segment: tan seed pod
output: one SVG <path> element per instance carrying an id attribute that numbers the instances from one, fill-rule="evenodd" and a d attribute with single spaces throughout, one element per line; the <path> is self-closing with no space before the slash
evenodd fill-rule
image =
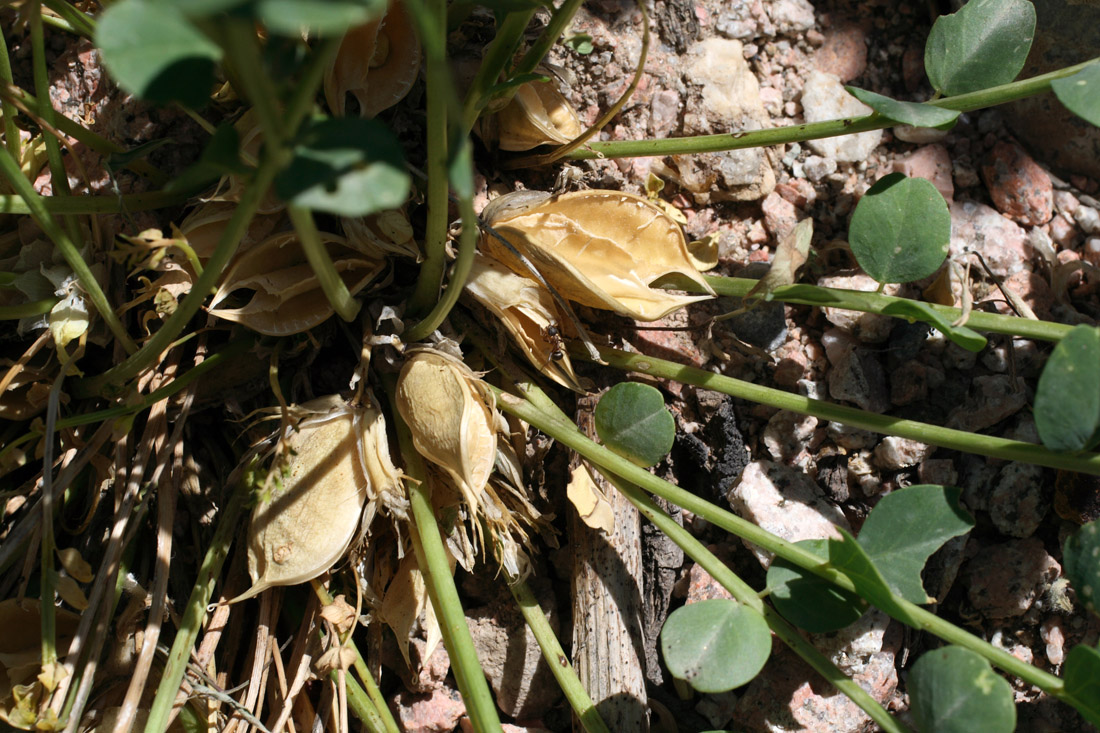
<path id="1" fill-rule="evenodd" d="M 349 246 L 371 256 L 382 258 L 392 255 L 410 257 L 420 261 L 422 257 L 420 249 L 415 240 L 413 228 L 405 212 L 400 210 L 389 210 L 361 218 L 342 218 L 341 223 Z"/>
<path id="2" fill-rule="evenodd" d="M 303 332 L 323 322 L 334 312 L 302 250 L 295 232 L 283 232 L 271 237 L 237 258 L 225 275 L 208 309 L 212 315 L 242 324 L 265 335 L 282 336 Z M 321 233 L 322 241 L 337 270 L 351 294 L 357 293 L 380 274 L 385 266 L 383 261 L 350 249 L 342 237 Z M 218 307 L 238 290 L 252 291 L 252 295 L 242 307 Z"/>
<path id="3" fill-rule="evenodd" d="M 608 309 L 642 321 L 654 321 L 681 307 L 713 296 L 713 291 L 693 265 L 682 230 L 670 217 L 644 198 L 623 192 L 588 190 L 553 196 L 543 203 L 513 215 L 504 214 L 491 223 L 498 233 L 529 259 L 553 288 L 566 298 L 591 307 Z M 522 276 L 529 271 L 504 245 L 488 234 L 482 234 L 480 249 Z M 658 288 L 654 284 L 675 284 L 676 279 L 691 281 L 710 295 L 682 295 Z"/>
<path id="4" fill-rule="evenodd" d="M 237 203 L 220 201 L 208 201 L 194 209 L 179 225 L 178 232 L 185 238 L 200 260 L 205 262 L 213 255 L 228 222 L 237 209 Z M 278 217 L 257 215 L 252 220 L 238 248 L 239 255 L 267 237 L 277 222 Z"/>
<path id="5" fill-rule="evenodd" d="M 340 560 L 356 536 L 360 526 L 360 514 L 369 500 L 378 496 L 380 487 L 371 481 L 381 475 L 387 482 L 396 472 L 387 456 L 377 457 L 378 435 L 372 432 L 383 415 L 369 395 L 365 406 L 358 408 L 347 405 L 340 397 L 333 395 L 319 398 L 291 409 L 302 418 L 283 446 L 291 456 L 281 481 L 271 495 L 263 498 L 253 511 L 249 530 L 248 564 L 253 586 L 233 602 L 249 598 L 270 587 L 304 583 L 323 574 Z M 389 470 L 380 474 L 370 467 L 371 461 L 389 464 Z"/>
<path id="6" fill-rule="evenodd" d="M 561 343 L 560 326 L 552 297 L 541 285 L 530 279 L 516 274 L 491 258 L 479 253 L 476 257 L 466 282 L 466 291 L 497 317 L 529 362 L 557 383 L 579 392 L 583 391 L 574 372 L 567 352 Z"/>
<path id="7" fill-rule="evenodd" d="M 442 469 L 460 491 L 474 515 L 480 511 L 483 491 L 495 464 L 497 435 L 492 394 L 480 379 L 460 360 L 435 350 L 423 350 L 414 353 L 405 363 L 398 378 L 396 400 L 398 411 L 408 425 L 417 451 L 428 460 Z"/>
<path id="8" fill-rule="evenodd" d="M 584 128 L 573 108 L 552 82 L 535 81 L 520 85 L 507 105 L 493 118 L 484 118 L 485 124 L 479 126 L 479 134 L 491 144 L 494 135 L 499 149 L 507 151 L 522 151 L 548 144 L 565 144 L 580 136 Z"/>
<path id="9" fill-rule="evenodd" d="M 263 142 L 263 134 L 253 110 L 249 108 L 234 124 L 240 140 L 240 148 L 245 161 L 250 164 L 256 164 Z M 213 194 L 206 197 L 206 201 L 227 202 L 237 203 L 249 182 L 234 175 L 225 175 L 219 181 Z M 285 204 L 271 188 L 257 206 L 256 213 L 261 215 L 272 214 L 280 211 L 285 208 Z"/>
<path id="10" fill-rule="evenodd" d="M 324 74 L 324 89 L 326 100 L 334 116 L 344 116 L 346 111 L 346 98 L 349 93 L 357 99 L 360 117 L 370 118 L 401 100 L 411 88 L 418 74 L 420 59 L 420 43 L 402 2 L 392 2 L 385 16 L 370 23 L 350 29 L 345 36 L 335 59 Z"/>

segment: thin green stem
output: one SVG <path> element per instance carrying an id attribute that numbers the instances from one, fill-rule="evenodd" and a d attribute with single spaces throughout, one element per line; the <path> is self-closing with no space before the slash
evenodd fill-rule
<path id="1" fill-rule="evenodd" d="M 377 708 L 363 688 L 350 675 L 344 675 L 346 688 L 348 707 L 357 718 L 362 721 L 370 733 L 381 733 L 385 731 L 392 733 L 391 729 L 387 728 L 384 721 L 380 716 Z M 331 670 L 330 677 L 338 686 L 339 682 L 339 675 L 337 670 Z"/>
<path id="2" fill-rule="evenodd" d="M 1054 468 L 1100 475 L 1100 454 L 1083 452 L 1073 453 L 1058 453 L 1036 444 L 974 433 L 903 419 L 830 403 L 724 376 L 665 360 L 601 347 L 600 354 L 610 366 L 695 385 L 754 402 L 887 435 L 893 435 L 940 447 L 997 458 L 1034 464 Z M 578 348 L 570 351 L 577 358 L 588 358 Z"/>
<path id="3" fill-rule="evenodd" d="M 481 64 L 467 93 L 463 106 L 463 130 L 466 135 L 471 131 L 478 117 L 491 101 L 490 91 L 510 61 L 535 11 L 533 6 L 528 10 L 509 12 L 502 21 L 482 58 Z"/>
<path id="4" fill-rule="evenodd" d="M 877 293 L 830 288 L 801 284 L 778 287 L 770 294 L 773 300 L 794 304 L 839 308 L 879 314 L 892 315 L 884 312 L 891 305 L 910 301 L 904 298 Z M 966 326 L 980 331 L 1010 335 L 1053 342 L 1059 341 L 1073 328 L 1069 325 L 981 311 L 970 311 Z M 750 279 L 725 277 L 705 276 L 705 279 L 720 296 L 744 297 L 759 281 Z M 929 303 L 923 303 L 952 322 L 962 317 L 962 311 L 956 308 Z M 693 290 L 702 294 L 702 288 Z"/>
<path id="5" fill-rule="evenodd" d="M 0 320 L 15 320 L 30 317 L 43 315 L 49 313 L 55 305 L 59 302 L 59 298 L 50 298 L 32 302 L 9 306 L 0 306 Z"/>
<path id="6" fill-rule="evenodd" d="M 440 628 L 452 665 L 452 669 L 475 730 L 479 733 L 501 730 L 498 714 L 473 643 L 453 578 L 432 505 L 428 473 L 422 459 L 413 446 L 411 433 L 395 408 L 393 414 L 396 431 L 408 478 L 407 485 L 412 517 L 413 546 Z M 390 395 L 395 394 L 395 385 L 391 384 Z"/>
<path id="7" fill-rule="evenodd" d="M 583 2 L 583 0 L 565 0 L 554 12 L 549 22 L 544 30 L 524 55 L 511 72 L 511 77 L 532 72 L 545 57 L 553 46 L 557 42 Z"/>
<path id="8" fill-rule="evenodd" d="M 310 210 L 288 203 L 287 210 L 308 261 L 326 297 L 338 315 L 345 321 L 353 321 L 358 314 L 361 304 L 350 293 L 324 246 Z"/>
<path id="9" fill-rule="evenodd" d="M 57 131 L 80 142 L 88 148 L 104 156 L 108 156 L 115 153 L 126 153 L 127 149 L 89 130 L 73 120 L 63 115 L 58 115 L 55 120 Z M 7 103 L 22 105 L 31 116 L 43 119 L 43 105 L 39 104 L 37 97 L 20 88 L 9 83 L 0 88 L 0 99 Z M 169 181 L 168 175 L 151 165 L 146 159 L 136 159 L 123 166 L 143 176 L 156 185 L 163 186 Z"/>
<path id="10" fill-rule="evenodd" d="M 784 127 L 715 135 L 705 135 L 659 140 L 597 141 L 573 151 L 565 157 L 572 160 L 588 159 L 697 154 L 776 145 L 844 135 L 896 126 L 894 121 L 874 113 L 861 117 L 844 118 Z M 927 103 L 941 108 L 966 111 L 997 105 L 1049 91 L 1051 81 L 1069 76 L 1098 61 L 1092 60 L 1035 77 L 979 91 L 937 100 Z M 526 157 L 508 164 L 519 167 L 539 162 L 536 158 Z"/>
<path id="11" fill-rule="evenodd" d="M 494 388 L 499 408 L 526 422 L 575 451 L 596 465 L 666 500 L 755 545 L 846 590 L 858 593 L 855 583 L 845 574 L 817 556 L 760 528 L 752 523 L 652 474 L 584 436 L 571 421 L 563 416 L 549 415 L 526 400 Z M 880 607 L 886 613 L 912 627 L 928 631 L 948 641 L 975 651 L 1006 671 L 1072 704 L 1064 692 L 1064 685 L 1060 679 L 1028 664 L 913 604 L 891 595 Z"/>
<path id="12" fill-rule="evenodd" d="M 239 518 L 250 494 L 243 486 L 235 486 L 231 492 L 200 568 L 172 646 L 144 729 L 146 733 L 159 733 L 167 729 L 170 714 L 182 682 L 194 644 L 197 638 L 218 578 L 238 527 Z"/>
<path id="13" fill-rule="evenodd" d="M 446 264 L 446 243 L 448 223 L 448 110 L 447 95 L 453 93 L 449 67 L 446 60 L 446 0 L 430 0 L 413 4 L 422 6 L 420 12 L 410 5 L 421 32 L 421 42 L 425 52 L 426 102 L 426 158 L 425 162 L 427 218 L 424 239 L 425 259 L 421 264 L 415 289 L 408 301 L 409 312 L 414 315 L 425 314 L 437 300 Z"/>
<path id="14" fill-rule="evenodd" d="M 461 294 L 474 261 L 479 233 L 472 198 L 468 195 L 459 195 L 458 200 L 461 217 L 463 223 L 459 241 L 458 255 L 447 287 L 442 296 L 429 314 L 421 321 L 412 326 L 405 335 L 406 341 L 413 342 L 426 338 L 439 326 L 450 312 Z M 462 143 L 468 145 L 468 140 Z"/>
<path id="15" fill-rule="evenodd" d="M 93 38 L 95 31 L 96 25 L 94 20 L 64 0 L 42 0 L 42 4 L 51 9 L 70 26 L 72 32 L 89 39 Z"/>
<path id="16" fill-rule="evenodd" d="M 119 365 L 95 377 L 78 380 L 73 384 L 73 396 L 80 398 L 100 395 L 108 385 L 121 383 L 137 375 L 152 363 L 176 338 L 201 307 L 205 299 L 217 282 L 237 248 L 259 204 L 281 166 L 281 156 L 266 154 L 261 161 L 224 230 L 212 256 L 208 260 L 205 268 L 176 310 L 142 348 Z"/>
<path id="17" fill-rule="evenodd" d="M 910 730 L 887 712 L 880 703 L 844 673 L 829 659 L 801 636 L 796 629 L 773 609 L 762 601 L 757 593 L 700 542 L 659 507 L 639 488 L 613 476 L 607 476 L 611 483 L 631 501 L 638 510 L 735 597 L 737 601 L 761 613 L 772 631 L 810 666 L 863 710 L 885 731 L 900 733 Z"/>
<path id="18" fill-rule="evenodd" d="M 354 665 L 366 691 L 366 698 L 363 702 L 363 710 L 373 710 L 376 724 L 375 730 L 384 731 L 388 733 L 401 733 L 389 708 L 354 641 L 349 633 L 347 639 L 342 640 L 343 644 L 355 652 L 355 660 Z M 310 582 L 313 589 L 323 606 L 331 605 L 334 601 L 331 595 L 316 579 Z M 349 689 L 354 680 L 348 678 Z"/>
<path id="19" fill-rule="evenodd" d="M 238 90 L 252 105 L 264 137 L 265 146 L 281 150 L 286 137 L 285 122 L 278 107 L 278 97 L 273 83 L 264 70 L 260 43 L 254 26 L 250 21 L 239 19 L 222 19 L 216 22 L 208 21 L 203 24 L 204 28 L 222 47 L 242 88 Z"/>
<path id="20" fill-rule="evenodd" d="M 302 122 L 314 107 L 317 90 L 321 85 L 325 71 L 339 52 L 343 36 L 338 34 L 331 38 L 321 39 L 318 47 L 314 50 L 290 96 L 284 113 L 287 135 L 294 136 Z"/>
<path id="21" fill-rule="evenodd" d="M 4 96 L 0 109 L 3 115 L 3 119 L 5 142 L 10 155 L 19 162 L 22 158 L 21 142 L 18 128 L 15 123 L 15 118 L 18 112 L 15 106 Z M 14 85 L 11 66 L 5 36 L 0 32 L 0 80 L 9 86 Z"/>
<path id="22" fill-rule="evenodd" d="M 526 622 L 533 634 L 552 673 L 581 724 L 587 733 L 608 733 L 608 728 L 600 716 L 598 710 L 580 681 L 536 598 L 524 581 L 520 580 L 509 583 L 509 587 Z"/>
<path id="23" fill-rule="evenodd" d="M 41 198 L 42 204 L 46 211 L 54 215 L 131 213 L 180 205 L 188 200 L 189 194 L 185 192 L 152 191 L 143 193 L 91 196 L 86 195 L 70 196 L 50 196 Z M 30 207 L 20 195 L 0 195 L 0 214 L 28 215 L 32 213 Z"/>
<path id="24" fill-rule="evenodd" d="M 21 173 L 18 162 L 10 154 L 6 148 L 0 148 L 0 175 L 4 176 L 15 191 L 24 200 L 37 224 L 58 248 L 66 261 L 77 277 L 82 288 L 112 333 L 128 353 L 132 354 L 138 349 L 126 331 L 88 265 L 83 259 L 79 250 L 67 234 L 56 222 L 31 184 Z"/>

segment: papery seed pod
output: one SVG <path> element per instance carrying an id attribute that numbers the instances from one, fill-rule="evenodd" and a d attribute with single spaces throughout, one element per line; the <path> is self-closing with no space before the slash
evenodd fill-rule
<path id="1" fill-rule="evenodd" d="M 466 282 L 466 291 L 496 316 L 531 364 L 562 386 L 578 391 L 583 391 L 578 382 L 567 352 L 562 347 L 557 312 L 550 294 L 537 282 L 516 274 L 491 258 L 479 253 L 475 258 Z"/>
<path id="2" fill-rule="evenodd" d="M 253 586 L 234 601 L 252 597 L 268 587 L 302 583 L 319 576 L 339 561 L 357 535 L 364 506 L 372 516 L 381 507 L 394 510 L 398 517 L 405 515 L 402 474 L 393 464 L 389 455 L 383 414 L 369 392 L 360 406 L 349 405 L 333 394 L 289 409 L 301 418 L 296 429 L 287 436 L 282 451 L 290 456 L 281 482 L 271 482 L 277 488 L 254 508 L 249 531 L 248 560 Z M 273 448 L 268 457 L 278 454 Z"/>
<path id="3" fill-rule="evenodd" d="M 359 218 L 341 218 L 341 224 L 347 238 L 348 246 L 375 257 L 385 257 L 391 255 L 410 257 L 420 261 L 422 257 L 420 249 L 415 240 L 412 226 L 405 212 L 400 210 L 390 210 Z"/>
<path id="4" fill-rule="evenodd" d="M 240 149 L 246 160 L 257 161 L 263 142 L 262 131 L 252 109 L 248 109 L 234 124 L 240 140 Z M 206 201 L 238 202 L 247 185 L 246 181 L 235 175 L 225 175 L 219 181 L 213 194 L 206 197 Z M 273 188 L 266 192 L 256 209 L 258 215 L 272 214 L 285 208 L 285 204 L 276 194 Z"/>
<path id="5" fill-rule="evenodd" d="M 420 44 L 403 4 L 399 2 L 392 2 L 385 16 L 364 25 L 350 29 L 345 36 L 335 59 L 324 75 L 324 93 L 329 107 L 335 117 L 345 115 L 347 94 L 353 95 L 358 103 L 360 117 L 370 118 L 401 100 L 409 91 L 418 74 L 420 59 Z"/>
<path id="6" fill-rule="evenodd" d="M 585 130 L 576 113 L 554 83 L 534 81 L 520 85 L 507 105 L 495 115 L 481 118 L 477 129 L 480 136 L 489 144 L 496 143 L 499 149 L 507 151 L 522 151 L 548 144 L 565 144 L 578 137 Z"/>
<path id="7" fill-rule="evenodd" d="M 516 214 L 501 213 L 491 222 L 495 230 L 531 261 L 550 285 L 566 298 L 588 306 L 612 310 L 644 322 L 656 320 L 678 308 L 713 296 L 713 291 L 692 264 L 682 230 L 670 217 L 644 198 L 623 192 L 588 190 L 551 197 L 543 203 Z M 529 269 L 495 238 L 487 233 L 482 235 L 480 248 L 522 276 Z M 693 283 L 710 295 L 680 295 L 653 286 L 658 283 L 674 284 L 677 277 Z"/>
<path id="8" fill-rule="evenodd" d="M 217 246 L 229 220 L 236 211 L 237 204 L 233 202 L 217 201 L 206 201 L 187 215 L 179 226 L 179 234 L 185 238 L 200 260 L 204 262 L 212 256 Z M 238 246 L 238 256 L 268 236 L 277 223 L 278 217 L 257 215 L 252 220 L 245 235 Z"/>
<path id="9" fill-rule="evenodd" d="M 334 312 L 302 250 L 296 232 L 283 232 L 269 238 L 236 259 L 226 273 L 208 309 L 212 315 L 242 324 L 265 335 L 282 336 L 303 332 L 323 322 Z M 347 247 L 344 239 L 335 235 L 321 233 L 321 240 L 350 293 L 354 295 L 379 275 L 386 266 L 383 260 L 370 257 Z M 237 290 L 253 291 L 245 305 L 237 307 L 221 306 Z"/>
<path id="10" fill-rule="evenodd" d="M 476 515 L 480 510 L 483 490 L 495 463 L 497 436 L 492 394 L 480 379 L 460 360 L 435 350 L 424 350 L 413 353 L 407 360 L 398 377 L 396 400 L 397 408 L 410 430 L 416 450 L 428 460 L 442 469 L 461 492 L 472 513 Z"/>

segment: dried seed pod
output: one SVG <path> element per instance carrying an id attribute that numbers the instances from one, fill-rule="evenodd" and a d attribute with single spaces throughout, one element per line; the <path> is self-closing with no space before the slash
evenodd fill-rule
<path id="1" fill-rule="evenodd" d="M 670 217 L 644 198 L 623 192 L 588 190 L 551 197 L 541 204 L 515 214 L 503 213 L 490 222 L 498 233 L 535 265 L 544 278 L 564 297 L 584 305 L 611 310 L 642 321 L 657 320 L 673 310 L 713 296 L 713 291 L 692 263 L 682 231 Z M 503 263 L 521 276 L 529 270 L 493 236 L 484 233 L 480 249 Z M 667 283 L 674 285 L 676 278 L 689 280 L 711 295 L 680 295 L 652 286 Z"/>
<path id="2" fill-rule="evenodd" d="M 249 532 L 248 559 L 253 586 L 233 601 L 249 598 L 270 587 L 302 583 L 319 576 L 340 560 L 356 536 L 360 526 L 360 515 L 368 501 L 373 512 L 379 502 L 389 506 L 394 494 L 401 491 L 400 473 L 390 461 L 384 433 L 384 417 L 369 394 L 363 407 L 350 406 L 333 394 L 290 409 L 302 417 L 295 431 L 287 437 L 283 447 L 291 456 L 281 481 L 271 495 L 263 498 L 253 511 Z"/>
<path id="3" fill-rule="evenodd" d="M 562 347 L 559 321 L 552 297 L 541 285 L 532 280 L 516 274 L 491 258 L 479 253 L 476 257 L 466 282 L 466 291 L 498 318 L 529 362 L 557 383 L 570 389 L 582 391 L 572 367 L 568 354 Z"/>
<path id="4" fill-rule="evenodd" d="M 493 396 L 485 384 L 460 360 L 436 350 L 422 350 L 414 353 L 405 363 L 398 378 L 396 400 L 398 410 L 409 427 L 416 450 L 428 460 L 441 468 L 461 492 L 474 515 L 481 511 L 483 491 L 496 460 L 497 431 Z"/>
<path id="5" fill-rule="evenodd" d="M 302 249 L 294 232 L 283 232 L 271 237 L 237 258 L 225 275 L 209 307 L 209 312 L 213 315 L 242 324 L 265 335 L 282 336 L 303 332 L 323 322 L 334 313 Z M 384 270 L 384 262 L 351 249 L 340 236 L 321 233 L 322 242 L 350 293 L 356 294 Z M 253 291 L 246 304 L 237 307 L 219 307 L 237 290 Z"/>
<path id="6" fill-rule="evenodd" d="M 402 2 L 393 2 L 384 17 L 347 31 L 333 64 L 325 71 L 324 88 L 326 100 L 334 116 L 345 116 L 347 94 L 353 95 L 357 99 L 360 117 L 370 118 L 401 100 L 408 92 L 417 77 L 420 60 L 420 44 Z"/>
<path id="7" fill-rule="evenodd" d="M 403 210 L 389 210 L 361 218 L 342 218 L 341 223 L 349 246 L 371 256 L 382 258 L 392 255 L 396 255 L 414 258 L 418 261 L 422 260 L 421 251 L 415 240 L 412 226 Z"/>
<path id="8" fill-rule="evenodd" d="M 232 202 L 216 201 L 208 201 L 199 206 L 187 215 L 180 224 L 178 230 L 203 263 L 212 256 L 229 220 L 236 210 L 237 204 Z M 238 246 L 238 255 L 267 238 L 277 223 L 278 217 L 257 215 L 252 220 L 245 235 Z"/>
<path id="9" fill-rule="evenodd" d="M 496 142 L 499 149 L 507 151 L 523 151 L 547 144 L 565 144 L 580 136 L 584 128 L 573 108 L 552 82 L 536 82 L 521 84 L 507 105 L 494 116 L 479 119 L 478 134 L 488 142 Z"/>
<path id="10" fill-rule="evenodd" d="M 263 134 L 253 110 L 249 109 L 233 124 L 240 138 L 240 149 L 246 160 L 253 163 L 258 159 L 263 142 Z M 219 181 L 213 194 L 205 198 L 207 201 L 226 202 L 238 202 L 248 182 L 235 175 L 225 175 Z M 271 188 L 257 206 L 256 213 L 263 215 L 276 213 L 285 208 L 285 204 Z"/>

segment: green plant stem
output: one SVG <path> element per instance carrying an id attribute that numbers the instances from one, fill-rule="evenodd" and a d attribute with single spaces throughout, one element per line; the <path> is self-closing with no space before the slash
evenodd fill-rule
<path id="1" fill-rule="evenodd" d="M 873 292 L 828 288 L 803 284 L 795 284 L 776 288 L 771 294 L 772 299 L 785 303 L 838 308 L 880 314 L 891 304 L 907 302 L 907 299 Z M 975 330 L 1054 342 L 1061 340 L 1071 329 L 1069 325 L 974 310 L 970 313 L 966 325 Z M 743 297 L 760 281 L 743 278 L 704 276 L 719 296 Z M 929 303 L 924 303 L 952 322 L 962 317 L 961 309 Z M 692 292 L 704 293 L 701 288 L 693 288 Z"/>
<path id="2" fill-rule="evenodd" d="M 151 707 L 145 728 L 145 733 L 160 733 L 167 729 L 169 718 L 186 670 L 194 644 L 202 627 L 202 622 L 233 538 L 238 528 L 239 517 L 250 494 L 241 484 L 233 488 L 210 543 L 186 606 Z"/>
<path id="3" fill-rule="evenodd" d="M 0 320 L 15 320 L 30 317 L 43 315 L 49 313 L 55 305 L 59 302 L 59 298 L 51 298 L 10 306 L 0 306 Z"/>
<path id="4" fill-rule="evenodd" d="M 397 410 L 393 409 L 396 431 L 406 466 L 408 493 L 413 520 L 411 524 L 414 550 L 434 610 L 440 623 L 440 628 L 452 665 L 452 669 L 475 730 L 479 733 L 500 730 L 499 717 L 479 661 L 452 576 L 450 565 L 431 502 L 431 490 L 425 465 L 413 446 L 410 432 Z M 395 383 L 387 390 L 391 397 L 395 392 Z"/>
<path id="5" fill-rule="evenodd" d="M 481 64 L 469 89 L 463 105 L 462 121 L 464 134 L 469 134 L 478 117 L 491 101 L 490 91 L 510 61 L 521 39 L 523 33 L 534 14 L 536 8 L 511 12 L 504 17 L 482 58 Z"/>
<path id="6" fill-rule="evenodd" d="M 55 119 L 57 130 L 67 136 L 77 140 L 86 147 L 104 156 L 108 156 L 115 153 L 126 153 L 127 149 L 89 130 L 73 120 L 63 115 L 58 115 Z M 8 85 L 0 89 L 0 99 L 7 103 L 19 102 L 32 116 L 43 118 L 43 105 L 39 104 L 37 97 L 9 83 Z M 165 185 L 169 179 L 168 175 L 151 165 L 147 160 L 139 159 L 128 162 L 124 167 L 143 176 L 156 185 L 161 186 Z"/>
<path id="7" fill-rule="evenodd" d="M 414 315 L 426 314 L 437 300 L 446 262 L 446 244 L 448 221 L 448 113 L 447 94 L 453 93 L 445 49 L 446 31 L 446 0 L 418 1 L 409 5 L 412 15 L 416 20 L 425 54 L 426 98 L 426 193 L 427 217 L 424 240 L 425 258 L 421 265 L 415 288 L 408 301 L 409 312 Z"/>
<path id="8" fill-rule="evenodd" d="M 539 37 L 528 50 L 510 73 L 510 77 L 533 72 L 546 56 L 572 20 L 584 0 L 565 0 L 553 13 L 549 22 Z"/>
<path id="9" fill-rule="evenodd" d="M 1100 475 L 1100 454 L 1083 452 L 1073 453 L 1058 453 L 1036 444 L 974 433 L 884 415 L 813 399 L 709 372 L 673 362 L 601 347 L 600 354 L 610 366 L 695 385 L 754 402 L 887 435 L 893 435 L 940 447 L 1012 461 L 1017 461 L 1072 471 Z M 580 349 L 571 349 L 571 354 L 579 358 L 588 358 Z"/>
<path id="10" fill-rule="evenodd" d="M 457 302 L 461 294 L 474 260 L 479 233 L 471 196 L 460 196 L 458 200 L 461 217 L 463 224 L 459 240 L 458 255 L 447 288 L 431 312 L 422 320 L 411 327 L 405 334 L 405 339 L 410 342 L 418 341 L 430 335 L 443 321 Z"/>
<path id="11" fill-rule="evenodd" d="M 53 215 L 129 213 L 163 208 L 184 204 L 190 195 L 186 192 L 153 191 L 149 192 L 118 195 L 99 195 L 57 196 L 41 197 L 42 206 Z M 32 213 L 31 208 L 21 196 L 13 195 L 0 195 L 0 214 L 28 215 Z"/>
<path id="12" fill-rule="evenodd" d="M 16 108 L 7 97 L 3 97 L 0 109 L 3 116 L 5 143 L 11 156 L 19 162 L 22 157 L 19 130 L 15 123 L 15 118 L 18 113 Z M 12 87 L 14 83 L 5 36 L 0 32 L 0 81 Z"/>
<path id="13" fill-rule="evenodd" d="M 385 731 L 392 733 L 398 729 L 391 730 L 385 726 L 384 720 L 380 717 L 376 706 L 361 686 L 350 676 L 345 674 L 344 678 L 346 689 L 348 706 L 358 719 L 363 722 L 370 733 L 381 733 Z M 339 681 L 339 675 L 337 670 L 332 670 L 329 677 L 338 685 Z"/>
<path id="14" fill-rule="evenodd" d="M 526 622 L 533 634 L 551 671 L 584 729 L 588 733 L 609 733 L 606 723 L 602 720 L 596 707 L 577 676 L 549 623 L 548 619 L 525 581 L 518 580 L 509 583 L 509 587 Z"/>
<path id="15" fill-rule="evenodd" d="M 361 304 L 350 293 L 323 244 L 310 210 L 288 203 L 287 210 L 308 261 L 326 297 L 338 315 L 344 320 L 349 322 L 354 320 L 359 312 Z"/>
<path id="16" fill-rule="evenodd" d="M 801 636 L 795 628 L 773 609 L 761 600 L 755 591 L 685 529 L 676 522 L 639 488 L 613 476 L 606 476 L 613 485 L 628 498 L 638 510 L 726 589 L 739 602 L 755 610 L 762 615 L 773 633 L 826 680 L 849 698 L 886 732 L 901 733 L 910 730 L 887 712 L 880 703 L 844 673 L 829 659 Z"/>
<path id="17" fill-rule="evenodd" d="M 850 134 L 895 126 L 894 121 L 874 113 L 865 116 L 839 119 L 784 127 L 715 135 L 705 135 L 655 140 L 607 141 L 590 142 L 587 146 L 573 151 L 564 157 L 572 160 L 589 159 L 698 154 L 791 143 Z M 935 100 L 927 104 L 947 109 L 966 111 L 997 105 L 1049 91 L 1051 81 L 1070 76 L 1098 60 L 1092 60 L 1035 77 L 971 93 Z M 513 164 L 519 166 L 537 163 L 536 158 L 521 158 Z"/>
<path id="18" fill-rule="evenodd" d="M 30 0 L 30 28 L 33 74 L 36 93 L 40 99 L 50 100 L 49 92 L 50 82 L 48 70 L 46 66 L 44 34 L 42 22 L 42 8 L 40 0 Z M 47 133 L 43 136 L 51 178 L 52 192 L 62 195 L 70 195 L 70 190 L 67 174 L 61 154 L 60 142 L 54 135 Z M 56 130 L 56 120 L 59 116 L 52 104 L 44 104 L 40 110 L 44 124 Z M 64 216 L 62 219 L 70 239 L 75 242 L 80 240 L 81 236 L 79 225 L 73 216 Z"/>
<path id="19" fill-rule="evenodd" d="M 58 248 L 78 279 L 82 288 L 114 336 L 129 354 L 133 354 L 138 348 L 129 336 L 77 247 L 66 233 L 56 222 L 31 184 L 22 174 L 17 160 L 3 147 L 0 151 L 0 175 L 6 178 L 17 194 L 23 198 L 37 224 Z"/>
<path id="20" fill-rule="evenodd" d="M 363 658 L 349 633 L 348 638 L 341 641 L 345 646 L 352 649 L 355 653 L 355 661 L 354 665 L 365 689 L 365 695 L 367 699 L 363 700 L 363 710 L 372 709 L 377 725 L 375 729 L 389 733 L 400 733 L 399 728 Z M 312 580 L 311 586 L 323 606 L 331 605 L 334 601 L 330 593 L 316 580 Z M 349 689 L 354 680 L 348 678 Z"/>
<path id="21" fill-rule="evenodd" d="M 493 387 L 499 408 L 526 422 L 575 451 L 596 465 L 666 500 L 755 545 L 846 590 L 858 594 L 855 583 L 845 574 L 817 556 L 792 543 L 776 536 L 752 523 L 652 474 L 584 436 L 571 421 L 562 416 L 548 414 L 530 402 Z M 1062 680 L 1026 663 L 917 606 L 892 595 L 880 608 L 889 615 L 915 628 L 928 631 L 948 641 L 975 651 L 1006 671 L 1072 704 L 1065 692 Z"/>
<path id="22" fill-rule="evenodd" d="M 55 12 L 69 27 L 69 31 L 89 39 L 93 38 L 95 31 L 96 25 L 94 20 L 78 10 L 71 4 L 62 0 L 42 0 L 42 4 Z M 49 20 L 48 15 L 44 19 Z"/>
<path id="23" fill-rule="evenodd" d="M 140 350 L 120 364 L 97 376 L 74 381 L 73 395 L 78 398 L 85 398 L 101 394 L 107 386 L 131 379 L 151 364 L 176 338 L 201 307 L 205 299 L 215 285 L 238 246 L 259 204 L 281 166 L 282 161 L 279 156 L 269 154 L 264 156 L 239 201 L 202 273 L 174 312 Z"/>
<path id="24" fill-rule="evenodd" d="M 264 145 L 281 151 L 286 138 L 285 119 L 278 109 L 278 97 L 274 85 L 264 70 L 260 44 L 254 25 L 249 20 L 224 18 L 217 21 L 205 21 L 202 28 L 221 45 L 237 79 L 243 88 L 238 90 L 252 105 L 264 137 Z"/>

